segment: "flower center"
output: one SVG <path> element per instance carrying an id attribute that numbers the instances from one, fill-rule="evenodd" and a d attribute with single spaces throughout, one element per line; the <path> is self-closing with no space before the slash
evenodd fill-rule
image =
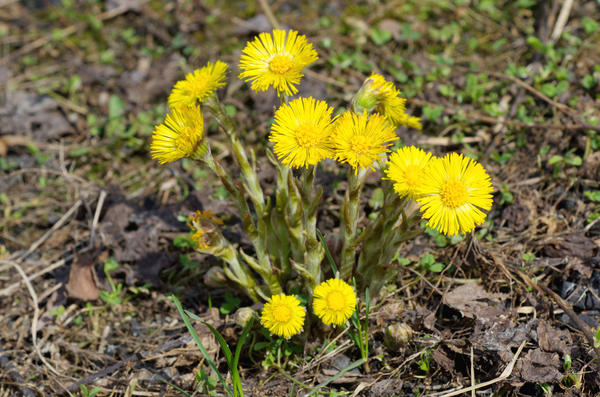
<path id="1" fill-rule="evenodd" d="M 198 135 L 194 128 L 187 126 L 182 128 L 181 132 L 178 136 L 175 141 L 175 145 L 176 149 L 187 157 L 192 155 L 196 149 L 198 142 Z"/>
<path id="2" fill-rule="evenodd" d="M 269 70 L 276 74 L 284 74 L 290 70 L 294 65 L 293 61 L 290 57 L 283 55 L 278 55 L 273 57 L 269 64 Z"/>
<path id="3" fill-rule="evenodd" d="M 407 185 L 411 188 L 415 188 L 421 181 L 421 167 L 416 165 L 409 165 L 405 168 L 404 173 L 404 177 Z"/>
<path id="4" fill-rule="evenodd" d="M 290 307 L 286 305 L 279 305 L 274 308 L 273 313 L 273 317 L 277 322 L 282 323 L 286 323 L 291 320 L 292 316 L 292 311 Z"/>
<path id="5" fill-rule="evenodd" d="M 370 142 L 368 138 L 362 135 L 353 136 L 350 142 L 351 150 L 356 153 L 361 154 L 369 151 L 371 147 L 371 146 Z"/>
<path id="6" fill-rule="evenodd" d="M 467 191 L 466 187 L 464 183 L 456 179 L 452 179 L 445 182 L 441 189 L 440 193 L 441 199 L 445 206 L 452 208 L 456 208 L 464 205 L 467 200 Z"/>
<path id="7" fill-rule="evenodd" d="M 327 304 L 329 309 L 333 311 L 339 311 L 343 309 L 345 305 L 344 306 L 345 302 L 344 295 L 339 291 L 331 291 L 327 296 Z"/>
<path id="8" fill-rule="evenodd" d="M 296 131 L 296 138 L 298 145 L 304 148 L 311 148 L 317 146 L 320 140 L 320 134 L 318 129 L 313 125 L 306 123 L 299 125 Z"/>

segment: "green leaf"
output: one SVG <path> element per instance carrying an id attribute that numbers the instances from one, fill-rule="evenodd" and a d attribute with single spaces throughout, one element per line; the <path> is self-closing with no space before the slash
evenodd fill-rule
<path id="1" fill-rule="evenodd" d="M 110 96 L 108 106 L 108 116 L 110 120 L 112 120 L 120 117 L 124 114 L 125 110 L 125 104 L 123 100 L 117 95 L 114 94 Z"/>
<path id="2" fill-rule="evenodd" d="M 534 36 L 529 36 L 526 41 L 528 42 L 526 43 L 535 49 L 535 50 L 539 51 L 543 51 L 544 47 L 544 45 L 541 41 L 541 40 Z"/>
<path id="3" fill-rule="evenodd" d="M 594 336 L 594 348 L 600 348 L 600 329 L 599 327 Z"/>
<path id="4" fill-rule="evenodd" d="M 445 267 L 445 265 L 441 263 L 435 263 L 429 267 L 429 271 L 436 273 L 438 273 L 442 272 Z"/>
<path id="5" fill-rule="evenodd" d="M 370 32 L 370 37 L 373 42 L 378 46 L 380 46 L 388 42 L 392 39 L 392 35 L 389 31 L 377 28 L 373 28 Z"/>
<path id="6" fill-rule="evenodd" d="M 584 194 L 586 198 L 593 202 L 600 202 L 600 190 L 596 190 L 598 191 L 585 191 Z"/>
<path id="7" fill-rule="evenodd" d="M 233 392 L 223 377 L 209 354 L 204 347 L 189 319 L 190 317 L 202 322 L 206 325 L 206 322 L 200 318 L 184 310 L 178 299 L 173 294 L 171 298 L 180 314 L 188 330 L 205 359 L 214 372 L 218 376 L 219 380 L 227 393 L 230 397 L 233 397 Z M 227 351 L 229 351 L 229 355 L 228 364 L 231 360 L 231 352 L 227 345 Z M 225 350 L 223 354 L 227 354 Z M 214 336 L 218 339 L 216 335 Z"/>
<path id="8" fill-rule="evenodd" d="M 599 25 L 597 21 L 593 19 L 588 17 L 585 17 L 581 19 L 581 23 L 584 29 L 588 35 L 591 34 L 595 33 L 598 29 Z"/>
<path id="9" fill-rule="evenodd" d="M 589 74 L 587 74 L 582 80 L 582 85 L 585 89 L 589 90 L 594 87 L 596 83 L 594 78 L 593 75 Z"/>
<path id="10" fill-rule="evenodd" d="M 105 273 L 114 271 L 118 269 L 119 268 L 119 264 L 118 263 L 115 259 L 111 257 L 106 260 L 104 264 L 104 271 Z"/>
<path id="11" fill-rule="evenodd" d="M 553 165 L 561 162 L 565 159 L 562 156 L 558 155 L 553 155 L 548 161 L 548 165 Z"/>

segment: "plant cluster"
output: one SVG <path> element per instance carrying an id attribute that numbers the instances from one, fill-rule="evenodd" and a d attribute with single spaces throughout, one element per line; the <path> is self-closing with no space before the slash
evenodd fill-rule
<path id="1" fill-rule="evenodd" d="M 339 113 L 324 100 L 301 97 L 292 99 L 303 76 L 303 69 L 318 59 L 317 53 L 304 36 L 295 31 L 275 30 L 271 33 L 263 33 L 248 43 L 242 52 L 239 77 L 248 82 L 253 90 L 262 91 L 274 88 L 280 99 L 268 139 L 273 145 L 265 154 L 278 173 L 276 187 L 271 197 L 265 195 L 257 177 L 256 153 L 239 139 L 244 136 L 216 96 L 216 90 L 226 84 L 227 63 L 217 61 L 192 72 L 176 84 L 168 100 L 172 111 L 154 131 L 150 154 L 162 164 L 182 158 L 193 159 L 214 173 L 228 192 L 253 247 L 253 252 L 247 252 L 222 234 L 222 221 L 209 212 L 197 212 L 188 218 L 197 251 L 219 257 L 225 265 L 209 272 L 214 278 L 225 279 L 255 302 L 266 301 L 261 318 L 263 325 L 273 334 L 288 338 L 301 331 L 306 311 L 294 293 L 307 297 L 313 312 L 326 324 L 344 324 L 356 309 L 356 295 L 364 296 L 367 290 L 375 298 L 381 287 L 396 275 L 391 263 L 402 243 L 422 233 L 421 220 L 426 221 L 427 226 L 449 236 L 469 232 L 483 223 L 492 203 L 492 186 L 488 174 L 478 162 L 454 152 L 440 159 L 415 147 L 400 147 L 395 129 L 399 126 L 421 129 L 420 119 L 406 112 L 406 102 L 394 85 L 379 74 L 369 76 L 354 97 L 348 110 Z M 324 189 L 316 183 L 319 164 L 326 159 L 336 160 L 347 172 L 347 190 L 340 210 L 339 231 L 340 250 L 330 258 L 331 269 L 323 265 L 328 249 L 317 228 L 317 216 Z M 204 117 L 208 114 L 214 119 L 226 135 L 239 169 L 238 175 L 227 170 L 212 153 L 210 140 L 204 134 Z M 383 196 L 381 209 L 359 229 L 360 201 L 366 177 L 376 170 L 386 174 L 381 181 Z M 345 282 L 354 279 L 356 291 Z"/>

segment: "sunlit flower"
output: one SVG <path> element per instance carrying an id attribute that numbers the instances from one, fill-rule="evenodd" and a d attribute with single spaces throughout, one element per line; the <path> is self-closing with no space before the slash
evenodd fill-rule
<path id="1" fill-rule="evenodd" d="M 274 143 L 274 152 L 284 165 L 291 167 L 306 167 L 317 164 L 320 160 L 333 156 L 333 152 L 330 139 L 333 128 L 332 117 L 333 108 L 329 107 L 325 101 L 317 101 L 312 98 L 299 98 L 283 105 L 275 112 L 274 121 L 269 140 Z"/>
<path id="2" fill-rule="evenodd" d="M 265 304 L 261 316 L 261 322 L 272 334 L 288 338 L 299 333 L 303 329 L 305 314 L 305 309 L 301 305 L 299 300 L 294 296 L 290 296 L 282 294 L 272 296 L 270 300 Z"/>
<path id="3" fill-rule="evenodd" d="M 408 196 L 413 199 L 416 199 L 416 190 L 423 181 L 423 171 L 426 167 L 432 156 L 431 154 L 413 146 L 408 147 L 404 147 L 391 154 L 385 172 L 388 178 L 394 182 L 394 189 L 401 197 Z"/>
<path id="4" fill-rule="evenodd" d="M 357 299 L 356 295 L 352 287 L 343 281 L 338 279 L 331 279 L 321 283 L 314 289 L 313 298 L 313 309 L 315 314 L 326 324 L 342 325 L 352 315 L 355 310 Z"/>
<path id="5" fill-rule="evenodd" d="M 469 232 L 484 222 L 486 215 L 483 211 L 491 210 L 492 203 L 492 187 L 490 178 L 483 166 L 471 159 L 456 153 L 451 153 L 442 158 L 432 158 L 424 172 L 422 181 L 417 191 L 418 196 L 417 201 L 422 206 L 423 218 L 428 220 L 428 226 L 447 235 L 452 235 Z"/>
<path id="6" fill-rule="evenodd" d="M 151 147 L 151 156 L 162 164 L 175 161 L 181 158 L 187 158 L 202 155 L 206 150 L 206 146 L 203 140 L 204 135 L 203 130 L 203 117 L 199 106 L 190 107 L 174 108 L 166 117 L 164 122 L 154 129 Z"/>
<path id="7" fill-rule="evenodd" d="M 272 35 L 268 33 L 262 33 L 245 47 L 242 52 L 240 67 L 243 71 L 239 77 L 251 83 L 251 89 L 259 91 L 266 91 L 271 85 L 279 92 L 283 92 L 288 95 L 294 95 L 297 91 L 296 86 L 303 76 L 302 69 L 317 60 L 318 56 L 312 45 L 308 43 L 304 35 L 298 35 L 298 31 L 290 30 L 286 35 L 286 31 L 275 29 Z"/>
<path id="8" fill-rule="evenodd" d="M 382 75 L 373 73 L 370 77 L 366 79 L 356 96 L 356 104 L 370 112 L 373 111 L 382 114 L 394 125 L 403 125 L 410 128 L 421 129 L 422 127 L 419 118 L 411 116 L 406 113 L 406 99 L 401 97 L 399 92 L 395 87 L 393 83 L 386 80 Z"/>
<path id="9" fill-rule="evenodd" d="M 388 148 L 394 141 L 399 140 L 392 127 L 385 119 L 382 115 L 376 113 L 369 116 L 365 111 L 361 116 L 347 110 L 336 122 L 334 132 L 332 136 L 332 141 L 334 148 L 336 160 L 350 164 L 357 173 L 358 168 L 365 168 L 372 167 L 373 162 L 385 156 L 385 153 L 390 151 Z"/>
<path id="10" fill-rule="evenodd" d="M 207 65 L 186 75 L 185 79 L 177 82 L 174 87 L 168 99 L 170 107 L 192 106 L 203 102 L 208 98 L 214 95 L 217 88 L 225 85 L 224 80 L 228 65 L 221 61 L 217 61 L 213 64 L 209 62 Z"/>

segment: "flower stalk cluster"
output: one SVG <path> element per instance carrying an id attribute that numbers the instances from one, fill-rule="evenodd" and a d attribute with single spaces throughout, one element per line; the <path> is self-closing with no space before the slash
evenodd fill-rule
<path id="1" fill-rule="evenodd" d="M 241 78 L 250 83 L 252 89 L 262 91 L 274 88 L 281 99 L 268 140 L 273 146 L 264 153 L 277 172 L 276 185 L 273 195 L 265 195 L 258 177 L 255 152 L 244 145 L 234 120 L 226 113 L 216 94 L 216 89 L 225 85 L 227 65 L 219 60 L 193 72 L 176 84 L 169 98 L 171 110 L 164 123 L 156 127 L 151 148 L 152 156 L 163 164 L 185 157 L 193 159 L 213 172 L 225 188 L 252 244 L 252 250 L 246 252 L 222 235 L 223 224 L 212 214 L 196 213 L 190 217 L 190 226 L 198 251 L 222 258 L 224 273 L 230 283 L 256 302 L 267 301 L 262 317 L 263 324 L 273 333 L 287 338 L 299 332 L 304 323 L 305 313 L 297 298 L 286 294 L 293 290 L 303 294 L 313 306 L 313 313 L 327 324 L 343 324 L 353 312 L 356 304 L 356 293 L 345 281 L 355 278 L 358 294 L 362 295 L 368 289 L 374 298 L 383 285 L 394 277 L 396 272 L 390 262 L 403 243 L 421 232 L 419 222 L 425 220 L 428 226 L 445 234 L 467 233 L 483 223 L 492 203 L 490 178 L 480 164 L 456 152 L 439 158 L 414 147 L 393 148 L 399 139 L 395 131 L 399 126 L 421 129 L 420 119 L 406 113 L 406 101 L 392 83 L 376 73 L 368 77 L 352 101 L 350 110 L 338 113 L 324 101 L 312 98 L 288 98 L 296 92 L 305 68 L 317 59 L 317 53 L 305 37 L 294 31 L 275 30 L 272 34 L 262 33 L 244 48 L 240 63 Z M 319 164 L 328 158 L 347 169 L 347 189 L 340 210 L 338 239 L 341 250 L 332 254 L 338 259 L 337 274 L 331 274 L 323 263 L 326 251 L 318 238 L 317 221 L 323 190 L 317 181 Z M 203 132 L 205 115 L 212 117 L 224 132 L 240 172 L 230 172 L 212 155 L 210 142 Z M 374 172 L 382 172 L 383 207 L 366 221 L 360 204 L 366 178 Z"/>

